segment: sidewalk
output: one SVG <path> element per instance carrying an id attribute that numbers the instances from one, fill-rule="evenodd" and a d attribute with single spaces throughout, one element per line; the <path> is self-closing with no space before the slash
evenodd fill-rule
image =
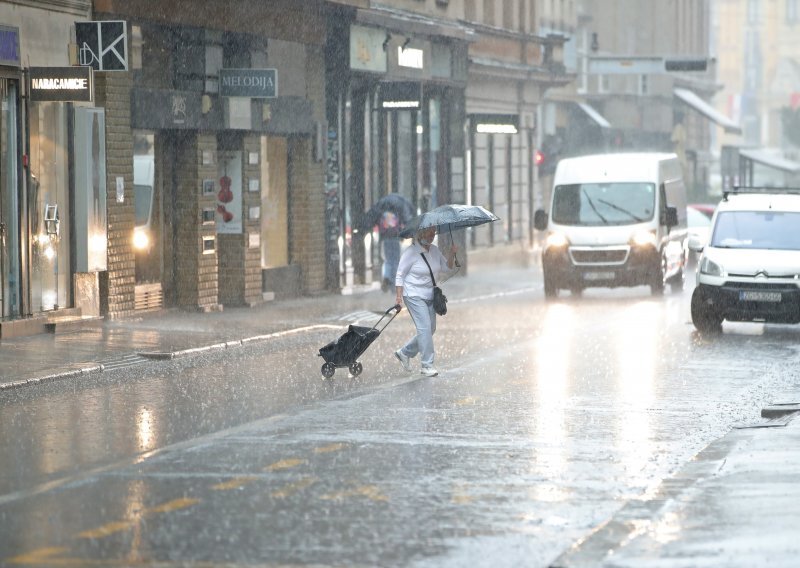
<path id="1" fill-rule="evenodd" d="M 550 568 L 629 567 L 691 567 L 750 568 L 758 566 L 793 567 L 800 565 L 800 432 L 799 412 L 777 415 L 788 410 L 800 410 L 800 406 L 787 404 L 800 402 L 800 392 L 782 408 L 773 406 L 763 410 L 764 422 L 735 429 L 711 444 L 671 478 L 664 480 L 658 493 L 643 500 L 630 501 L 611 519 L 552 563 Z"/>
<path id="2" fill-rule="evenodd" d="M 0 391 L 113 369 L 152 359 L 167 359 L 200 353 L 205 351 L 240 346 L 244 343 L 271 340 L 276 335 L 313 326 L 344 327 L 364 311 L 384 311 L 394 304 L 394 296 L 373 287 L 364 286 L 349 290 L 344 293 L 269 302 L 253 308 L 226 308 L 223 312 L 202 313 L 168 310 L 120 321 L 105 321 L 96 327 L 72 333 L 7 339 L 0 341 Z M 452 278 L 445 286 L 451 300 L 476 295 L 534 286 L 540 278 L 533 268 L 532 252 L 518 245 L 510 245 L 469 252 L 469 273 L 465 276 Z M 348 321 L 347 314 L 354 314 Z"/>

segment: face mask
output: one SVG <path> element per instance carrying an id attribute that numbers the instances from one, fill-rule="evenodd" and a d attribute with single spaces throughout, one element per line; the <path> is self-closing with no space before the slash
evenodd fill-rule
<path id="1" fill-rule="evenodd" d="M 430 246 L 432 242 L 433 241 L 424 238 L 420 238 L 418 241 L 420 245 L 425 246 Z"/>

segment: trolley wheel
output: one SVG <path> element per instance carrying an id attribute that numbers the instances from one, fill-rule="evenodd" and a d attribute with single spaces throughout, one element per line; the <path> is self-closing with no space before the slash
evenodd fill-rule
<path id="1" fill-rule="evenodd" d="M 352 376 L 355 377 L 359 375 L 360 375 L 363 370 L 363 365 L 359 362 L 355 362 L 349 366 L 349 370 Z"/>
<path id="2" fill-rule="evenodd" d="M 335 365 L 329 362 L 327 362 L 322 365 L 321 372 L 324 378 L 328 379 L 334 376 L 335 370 Z"/>

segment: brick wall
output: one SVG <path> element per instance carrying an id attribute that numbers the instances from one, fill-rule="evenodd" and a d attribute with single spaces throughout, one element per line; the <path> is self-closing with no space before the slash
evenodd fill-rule
<path id="1" fill-rule="evenodd" d="M 130 103 L 131 80 L 129 73 L 96 73 L 95 78 L 95 105 L 105 108 L 106 134 L 107 209 L 108 231 L 108 264 L 106 273 L 101 274 L 101 310 L 108 318 L 117 318 L 132 314 L 134 309 L 135 263 L 132 240 L 134 226 L 133 163 L 133 139 L 131 130 Z M 121 177 L 124 182 L 124 202 L 118 203 L 116 197 L 116 177 Z"/>
<path id="2" fill-rule="evenodd" d="M 216 237 L 215 225 L 203 225 L 201 221 L 202 209 L 215 206 L 215 195 L 204 196 L 202 190 L 202 180 L 215 178 L 217 173 L 216 154 L 216 139 L 214 135 L 200 134 L 180 138 L 177 143 L 177 177 L 176 198 L 173 204 L 173 219 L 175 235 L 176 261 L 174 267 L 177 303 L 182 307 L 206 310 L 218 307 L 218 260 L 216 248 L 220 243 L 215 242 L 215 252 L 208 254 L 203 253 L 204 237 Z M 212 158 L 210 163 L 203 164 L 203 151 Z"/>

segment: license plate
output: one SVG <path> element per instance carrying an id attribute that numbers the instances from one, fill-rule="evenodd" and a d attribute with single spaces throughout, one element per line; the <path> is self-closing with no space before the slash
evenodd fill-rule
<path id="1" fill-rule="evenodd" d="M 772 302 L 781 302 L 782 296 L 780 292 L 749 291 L 740 291 L 739 297 L 740 301 Z"/>
<path id="2" fill-rule="evenodd" d="M 583 274 L 584 279 L 592 281 L 601 280 L 612 280 L 615 276 L 615 272 L 588 272 Z"/>

